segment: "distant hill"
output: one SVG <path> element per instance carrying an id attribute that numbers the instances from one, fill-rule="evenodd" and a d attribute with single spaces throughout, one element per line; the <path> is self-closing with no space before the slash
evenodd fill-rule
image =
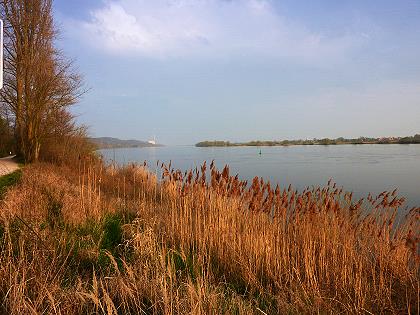
<path id="1" fill-rule="evenodd" d="M 95 144 L 98 148 L 99 149 L 120 148 L 125 148 L 146 147 L 160 147 L 163 145 L 157 144 L 153 144 L 146 142 L 148 141 L 132 140 L 122 140 L 117 138 L 107 137 L 99 137 L 97 138 L 89 138 L 91 142 Z"/>

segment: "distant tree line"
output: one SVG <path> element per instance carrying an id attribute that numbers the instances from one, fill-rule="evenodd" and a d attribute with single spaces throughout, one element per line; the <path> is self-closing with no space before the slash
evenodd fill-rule
<path id="1" fill-rule="evenodd" d="M 378 138 L 361 137 L 357 138 L 352 138 L 348 139 L 341 137 L 334 139 L 325 138 L 319 139 L 314 138 L 310 140 L 292 140 L 270 141 L 260 141 L 240 142 L 234 143 L 227 141 L 206 141 L 200 142 L 195 145 L 198 147 L 221 147 L 244 146 L 280 146 L 303 145 L 330 145 L 353 144 L 416 144 L 420 143 L 420 135 L 416 134 L 415 136 L 409 137 L 400 137 Z"/>
<path id="2" fill-rule="evenodd" d="M 65 159 L 81 150 L 87 150 L 84 128 L 77 127 L 69 108 L 76 103 L 84 92 L 81 76 L 74 69 L 71 62 L 55 47 L 58 31 L 54 24 L 52 9 L 52 0 L 1 0 L 0 5 L 0 12 L 4 22 L 4 86 L 0 93 L 0 143 L 4 151 L 14 151 L 27 162 L 33 162 L 42 159 Z"/>
<path id="3" fill-rule="evenodd" d="M 232 143 L 228 142 L 230 141 L 204 141 L 196 144 L 197 147 L 208 147 L 212 146 L 216 147 L 233 146 L 236 144 Z"/>
<path id="4" fill-rule="evenodd" d="M 399 143 L 402 144 L 420 144 L 420 134 L 417 134 L 411 137 L 404 137 L 399 139 Z"/>

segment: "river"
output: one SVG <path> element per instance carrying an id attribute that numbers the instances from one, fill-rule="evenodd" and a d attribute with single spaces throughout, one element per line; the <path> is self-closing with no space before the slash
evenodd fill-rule
<path id="1" fill-rule="evenodd" d="M 420 206 L 420 145 L 404 145 L 396 144 L 388 145 L 375 144 L 371 145 L 334 145 L 324 146 L 320 145 L 304 146 L 272 147 L 221 147 L 199 148 L 192 146 L 172 146 L 149 148 L 108 149 L 99 151 L 107 161 L 113 160 L 121 164 L 132 162 L 142 163 L 146 161 L 153 170 L 158 160 L 168 163 L 172 161 L 173 167 L 183 170 L 194 168 L 206 161 L 210 162 L 214 159 L 217 167 L 222 168 L 225 164 L 229 165 L 232 175 L 238 173 L 241 179 L 251 180 L 255 176 L 259 176 L 285 187 L 290 184 L 297 189 L 301 190 L 308 186 L 313 186 L 325 185 L 330 178 L 345 190 L 354 192 L 356 197 L 365 197 L 369 192 L 376 194 L 386 190 L 398 189 L 398 195 L 406 198 L 408 207 Z"/>

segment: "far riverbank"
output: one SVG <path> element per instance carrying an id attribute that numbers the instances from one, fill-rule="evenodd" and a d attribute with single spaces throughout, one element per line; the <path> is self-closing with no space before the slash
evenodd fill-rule
<path id="1" fill-rule="evenodd" d="M 227 147 L 250 146 L 281 146 L 304 145 L 339 145 L 354 144 L 352 145 L 361 144 L 420 144 L 420 133 L 413 136 L 403 137 L 391 137 L 373 138 L 363 137 L 348 139 L 342 137 L 334 139 L 329 139 L 329 138 L 306 140 L 298 139 L 300 140 L 262 141 L 236 142 L 222 141 L 206 141 L 200 142 L 195 145 L 197 147 Z"/>

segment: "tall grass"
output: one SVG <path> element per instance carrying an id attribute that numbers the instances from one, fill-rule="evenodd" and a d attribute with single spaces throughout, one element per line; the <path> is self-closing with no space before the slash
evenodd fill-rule
<path id="1" fill-rule="evenodd" d="M 227 166 L 221 172 L 211 165 L 183 173 L 161 164 L 162 177 L 149 172 L 146 165 L 109 166 L 82 159 L 76 169 L 42 164 L 26 167 L 20 183 L 8 191 L 1 203 L 0 297 L 2 302 L 0 312 L 13 314 L 32 313 L 71 314 L 75 313 L 140 314 L 290 314 L 310 313 L 418 314 L 420 301 L 419 265 L 420 207 L 407 210 L 407 215 L 397 220 L 398 211 L 403 211 L 404 200 L 392 192 L 384 192 L 376 197 L 369 196 L 364 200 L 353 200 L 353 196 L 330 182 L 324 187 L 308 188 L 301 192 L 288 188 L 273 187 L 262 179 L 256 178 L 250 183 L 239 180 L 238 176 L 231 176 Z"/>

